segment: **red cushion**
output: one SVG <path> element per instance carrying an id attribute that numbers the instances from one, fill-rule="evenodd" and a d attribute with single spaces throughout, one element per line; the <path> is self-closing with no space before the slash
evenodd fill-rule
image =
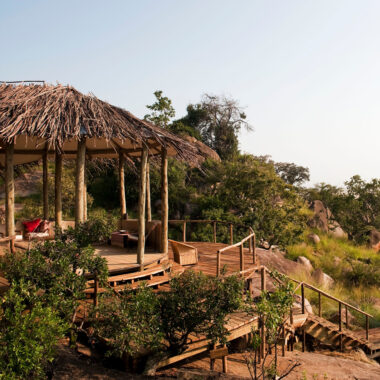
<path id="1" fill-rule="evenodd" d="M 22 222 L 27 232 L 34 232 L 37 228 L 41 222 L 41 220 L 39 217 L 38 219 L 34 219 L 36 220 Z"/>

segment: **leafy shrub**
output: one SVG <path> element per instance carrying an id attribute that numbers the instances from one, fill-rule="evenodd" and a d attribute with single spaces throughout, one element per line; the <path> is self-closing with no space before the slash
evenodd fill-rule
<path id="1" fill-rule="evenodd" d="M 32 379 L 46 378 L 46 373 L 49 364 L 53 361 L 55 354 L 55 348 L 57 341 L 63 334 L 67 327 L 62 321 L 57 312 L 52 307 L 48 306 L 36 295 L 35 288 L 32 284 L 22 281 L 16 285 L 13 285 L 3 297 L 0 309 L 0 366 L 1 378 L 8 379 Z"/>

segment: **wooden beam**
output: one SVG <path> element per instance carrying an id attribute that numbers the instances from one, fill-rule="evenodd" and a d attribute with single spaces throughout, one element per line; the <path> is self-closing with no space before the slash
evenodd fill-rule
<path id="1" fill-rule="evenodd" d="M 48 149 L 47 145 L 45 149 L 42 158 L 43 156 L 43 218 L 47 221 L 49 217 L 49 213 L 48 192 L 48 154 L 47 147 Z"/>
<path id="2" fill-rule="evenodd" d="M 161 239 L 161 253 L 168 253 L 168 172 L 167 174 L 168 169 L 168 165 L 167 150 L 162 147 L 161 156 L 161 232 L 162 230 Z"/>
<path id="3" fill-rule="evenodd" d="M 63 164 L 62 155 L 58 152 L 56 152 L 55 157 L 55 223 L 57 227 L 62 227 L 62 174 Z"/>
<path id="4" fill-rule="evenodd" d="M 5 191 L 6 197 L 5 201 L 6 215 L 5 214 L 6 222 L 6 236 L 13 236 L 15 233 L 14 208 L 14 143 L 12 142 L 7 145 L 5 152 Z"/>
<path id="5" fill-rule="evenodd" d="M 151 204 L 151 200 L 150 181 L 150 169 L 149 158 L 148 160 L 146 172 L 146 207 L 147 221 L 151 221 L 152 219 Z"/>
<path id="6" fill-rule="evenodd" d="M 121 219 L 120 223 L 121 229 L 122 227 L 122 222 L 126 217 L 127 209 L 126 211 L 126 206 L 125 185 L 125 159 L 124 154 L 120 152 L 119 155 L 119 181 L 120 201 L 120 215 Z"/>
<path id="7" fill-rule="evenodd" d="M 138 238 L 137 259 L 140 266 L 140 270 L 144 270 L 144 263 L 145 241 L 145 214 L 146 192 L 146 172 L 148 152 L 147 148 L 144 148 L 141 155 L 140 181 L 139 198 L 139 213 L 138 234 Z"/>
<path id="8" fill-rule="evenodd" d="M 76 170 L 76 186 L 75 193 L 76 191 L 75 208 L 75 224 L 77 225 L 83 222 L 84 208 L 84 197 L 83 192 L 84 194 L 85 172 L 85 162 L 86 146 L 86 142 L 85 138 L 81 138 L 83 139 L 78 141 L 77 155 Z"/>

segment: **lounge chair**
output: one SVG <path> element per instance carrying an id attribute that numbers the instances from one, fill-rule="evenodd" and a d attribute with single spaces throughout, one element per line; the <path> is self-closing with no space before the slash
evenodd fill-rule
<path id="1" fill-rule="evenodd" d="M 173 250 L 174 260 L 177 263 L 181 265 L 188 265 L 197 264 L 198 262 L 198 252 L 197 248 L 194 247 L 185 243 L 172 240 L 169 240 Z"/>

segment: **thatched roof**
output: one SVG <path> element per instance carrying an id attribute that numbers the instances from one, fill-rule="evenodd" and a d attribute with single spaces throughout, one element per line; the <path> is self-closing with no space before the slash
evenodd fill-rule
<path id="1" fill-rule="evenodd" d="M 119 151 L 132 156 L 138 156 L 143 146 L 147 146 L 151 155 L 159 154 L 161 147 L 166 147 L 169 155 L 178 157 L 192 163 L 199 161 L 200 153 L 196 146 L 171 133 L 144 120 L 139 119 L 127 111 L 99 99 L 93 95 L 85 95 L 70 86 L 56 85 L 14 85 L 0 84 L 0 143 L 15 142 L 16 163 L 32 162 L 40 157 L 44 149 L 48 149 L 50 155 L 57 149 L 62 151 L 66 158 L 74 158 L 77 147 L 77 141 L 85 137 L 87 150 L 89 156 L 105 158 L 117 157 Z M 0 148 L 0 155 L 4 158 L 1 154 L 4 150 Z"/>

